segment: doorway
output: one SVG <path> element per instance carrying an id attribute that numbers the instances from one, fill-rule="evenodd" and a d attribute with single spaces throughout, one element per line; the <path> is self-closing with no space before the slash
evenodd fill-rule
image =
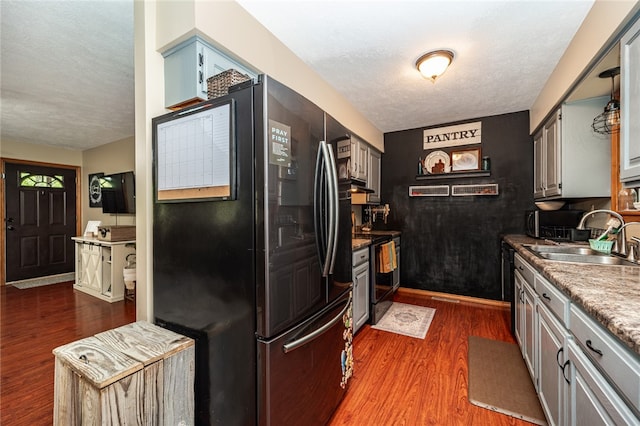
<path id="1" fill-rule="evenodd" d="M 9 160 L 4 163 L 5 177 L 4 217 L 5 227 L 5 282 L 15 281 L 73 272 L 75 260 L 74 244 L 71 238 L 77 234 L 77 168 L 43 164 L 15 162 Z"/>

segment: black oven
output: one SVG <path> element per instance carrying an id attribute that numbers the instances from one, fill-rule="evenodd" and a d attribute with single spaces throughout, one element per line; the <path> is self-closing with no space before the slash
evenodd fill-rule
<path id="1" fill-rule="evenodd" d="M 382 251 L 389 249 L 388 243 L 392 241 L 391 236 L 382 236 L 374 239 L 370 247 L 370 320 L 371 324 L 376 324 L 391 306 L 394 287 L 394 269 L 389 270 L 384 264 Z"/>

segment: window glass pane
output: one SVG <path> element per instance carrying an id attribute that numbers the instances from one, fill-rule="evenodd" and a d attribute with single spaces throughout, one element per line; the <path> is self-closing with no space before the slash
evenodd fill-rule
<path id="1" fill-rule="evenodd" d="M 20 172 L 20 187 L 35 187 L 58 188 L 64 188 L 64 177 L 60 175 L 55 175 L 51 176 L 47 175 L 39 175 L 31 174 L 27 172 Z"/>

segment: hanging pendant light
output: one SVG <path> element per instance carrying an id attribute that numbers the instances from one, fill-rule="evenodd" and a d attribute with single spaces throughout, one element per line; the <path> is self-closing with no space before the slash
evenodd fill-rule
<path id="1" fill-rule="evenodd" d="M 605 134 L 613 134 L 619 132 L 620 122 L 620 104 L 618 100 L 614 98 L 614 79 L 616 75 L 619 75 L 620 71 L 620 67 L 616 67 L 604 71 L 598 75 L 601 78 L 611 78 L 611 99 L 604 108 L 604 112 L 593 119 L 592 128 L 596 133 Z"/>

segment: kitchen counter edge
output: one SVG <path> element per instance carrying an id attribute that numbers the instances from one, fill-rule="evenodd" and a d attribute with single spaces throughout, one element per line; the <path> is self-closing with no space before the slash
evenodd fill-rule
<path id="1" fill-rule="evenodd" d="M 521 235 L 504 235 L 503 240 L 513 247 L 520 256 L 530 264 L 549 281 L 570 298 L 571 302 L 575 303 L 613 334 L 635 353 L 640 356 L 640 266 L 614 266 L 552 261 L 541 259 L 525 248 L 523 244 L 553 244 L 545 241 Z"/>

